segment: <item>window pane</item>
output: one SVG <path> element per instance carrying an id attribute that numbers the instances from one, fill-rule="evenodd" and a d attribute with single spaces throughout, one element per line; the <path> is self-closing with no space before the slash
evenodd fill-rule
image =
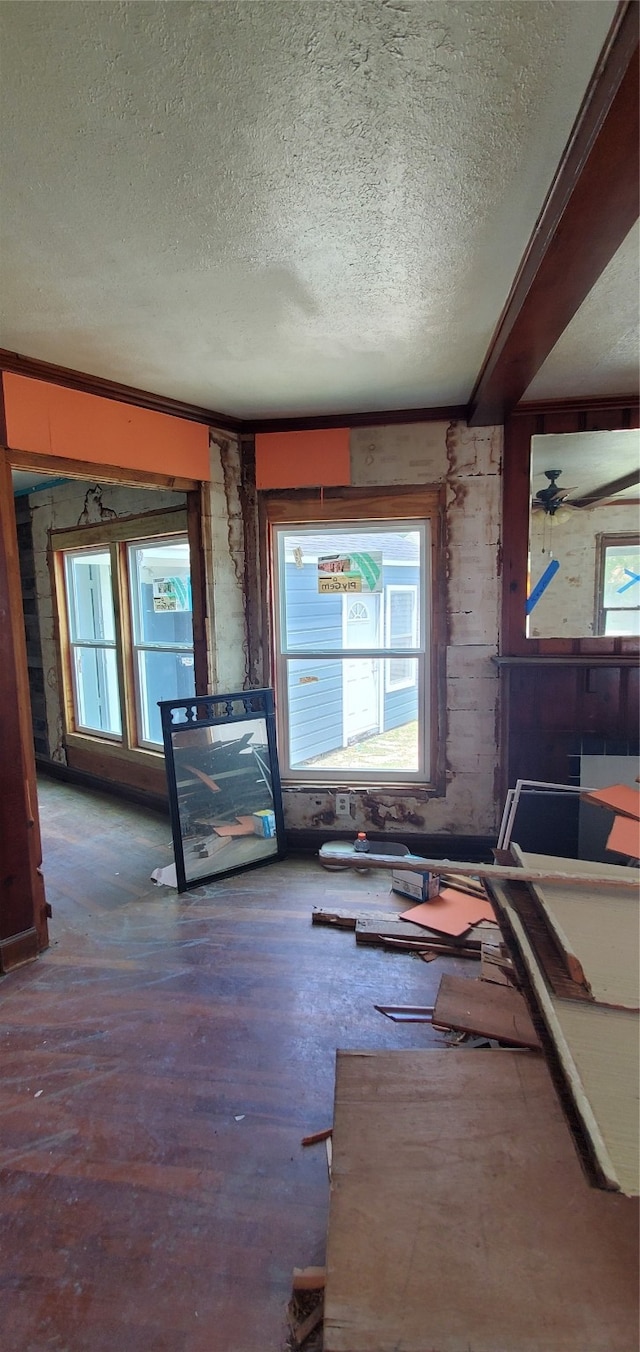
<path id="1" fill-rule="evenodd" d="M 418 696 L 418 659 L 401 660 L 404 676 L 401 689 L 394 690 L 384 686 L 384 660 L 368 658 L 346 658 L 335 661 L 293 659 L 288 662 L 288 692 L 290 765 L 292 769 L 341 767 L 346 770 L 387 773 L 419 770 Z"/>
<path id="2" fill-rule="evenodd" d="M 605 554 L 603 604 L 605 608 L 621 609 L 626 608 L 635 609 L 640 603 L 640 545 L 619 543 L 615 545 L 607 546 Z M 606 632 L 635 633 L 637 629 L 612 631 L 607 628 Z"/>
<path id="3" fill-rule="evenodd" d="M 65 555 L 65 564 L 70 632 L 71 640 L 75 642 L 105 641 L 111 643 L 115 641 L 115 624 L 111 578 L 111 567 L 110 554 L 106 549 Z"/>
<path id="4" fill-rule="evenodd" d="M 333 527 L 322 532 L 305 528 L 287 528 L 278 533 L 280 553 L 279 580 L 284 650 L 328 652 L 362 648 L 382 651 L 390 643 L 385 631 L 385 597 L 391 587 L 414 588 L 416 593 L 415 616 L 410 629 L 411 647 L 418 647 L 421 643 L 419 594 L 421 559 L 424 555 L 424 527 L 399 523 L 397 529 L 390 526 L 362 530 L 352 527 Z"/>
<path id="5" fill-rule="evenodd" d="M 606 610 L 605 615 L 605 636 L 629 636 L 633 637 L 640 636 L 640 610 Z"/>
<path id="6" fill-rule="evenodd" d="M 74 670 L 75 709 L 78 726 L 90 731 L 118 736 L 122 733 L 115 648 L 75 646 L 72 650 Z"/>
<path id="7" fill-rule="evenodd" d="M 188 539 L 184 537 L 129 544 L 129 565 L 133 620 L 134 642 L 178 646 L 193 647 L 191 582 Z M 172 691 L 164 698 L 175 698 L 179 692 Z"/>
<path id="8" fill-rule="evenodd" d="M 195 694 L 194 658 L 191 652 L 178 653 L 170 651 L 142 650 L 137 653 L 137 666 L 140 726 L 139 733 L 142 741 L 162 745 L 162 734 L 160 712 L 157 706 L 158 700 L 187 698 Z"/>

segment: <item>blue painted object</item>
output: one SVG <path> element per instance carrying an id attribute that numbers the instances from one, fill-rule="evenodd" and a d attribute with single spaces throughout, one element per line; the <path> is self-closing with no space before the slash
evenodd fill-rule
<path id="1" fill-rule="evenodd" d="M 526 601 L 525 612 L 529 615 L 551 582 L 553 578 L 559 569 L 560 563 L 556 558 L 550 561 L 544 572 Z"/>

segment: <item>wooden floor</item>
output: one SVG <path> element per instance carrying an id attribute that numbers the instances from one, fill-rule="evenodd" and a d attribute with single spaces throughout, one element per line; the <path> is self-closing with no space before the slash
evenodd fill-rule
<path id="1" fill-rule="evenodd" d="M 416 1048 L 443 1043 L 428 1025 L 391 1023 L 372 1008 L 375 1003 L 432 1005 L 443 970 L 477 975 L 476 964 L 444 959 L 427 964 L 410 955 L 356 947 L 352 934 L 310 925 L 313 904 L 390 909 L 387 874 L 328 873 L 313 860 L 279 862 L 179 896 L 149 881 L 153 869 L 171 862 L 170 828 L 164 818 L 83 790 L 45 780 L 40 787 L 46 887 L 53 913 L 50 950 L 37 961 L 0 979 L 0 1150 L 2 1222 L 0 1228 L 0 1344 L 5 1352 L 280 1352 L 286 1345 L 285 1306 L 290 1294 L 292 1267 L 324 1262 L 329 1190 L 324 1147 L 301 1148 L 301 1136 L 332 1124 L 335 1048 Z"/>

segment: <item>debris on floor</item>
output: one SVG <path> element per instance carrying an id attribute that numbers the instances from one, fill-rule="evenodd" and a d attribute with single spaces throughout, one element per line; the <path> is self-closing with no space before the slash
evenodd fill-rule
<path id="1" fill-rule="evenodd" d="M 295 1352 L 304 1347 L 304 1352 L 322 1352 L 322 1324 L 324 1308 L 324 1281 L 322 1288 L 293 1290 L 291 1299 L 287 1307 L 287 1316 L 290 1332 L 287 1346 L 290 1352 Z"/>

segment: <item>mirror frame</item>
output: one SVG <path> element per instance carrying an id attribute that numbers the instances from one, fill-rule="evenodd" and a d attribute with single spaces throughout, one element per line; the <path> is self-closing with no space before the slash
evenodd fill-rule
<path id="1" fill-rule="evenodd" d="M 513 657 L 562 657 L 573 656 L 632 657 L 640 654 L 640 644 L 636 638 L 590 636 L 582 638 L 530 638 L 526 637 L 525 614 L 529 528 L 531 438 L 535 435 L 626 429 L 640 426 L 640 403 L 634 399 L 574 400 L 543 405 L 523 405 L 505 422 L 504 435 L 503 502 L 503 587 L 501 655 Z"/>

